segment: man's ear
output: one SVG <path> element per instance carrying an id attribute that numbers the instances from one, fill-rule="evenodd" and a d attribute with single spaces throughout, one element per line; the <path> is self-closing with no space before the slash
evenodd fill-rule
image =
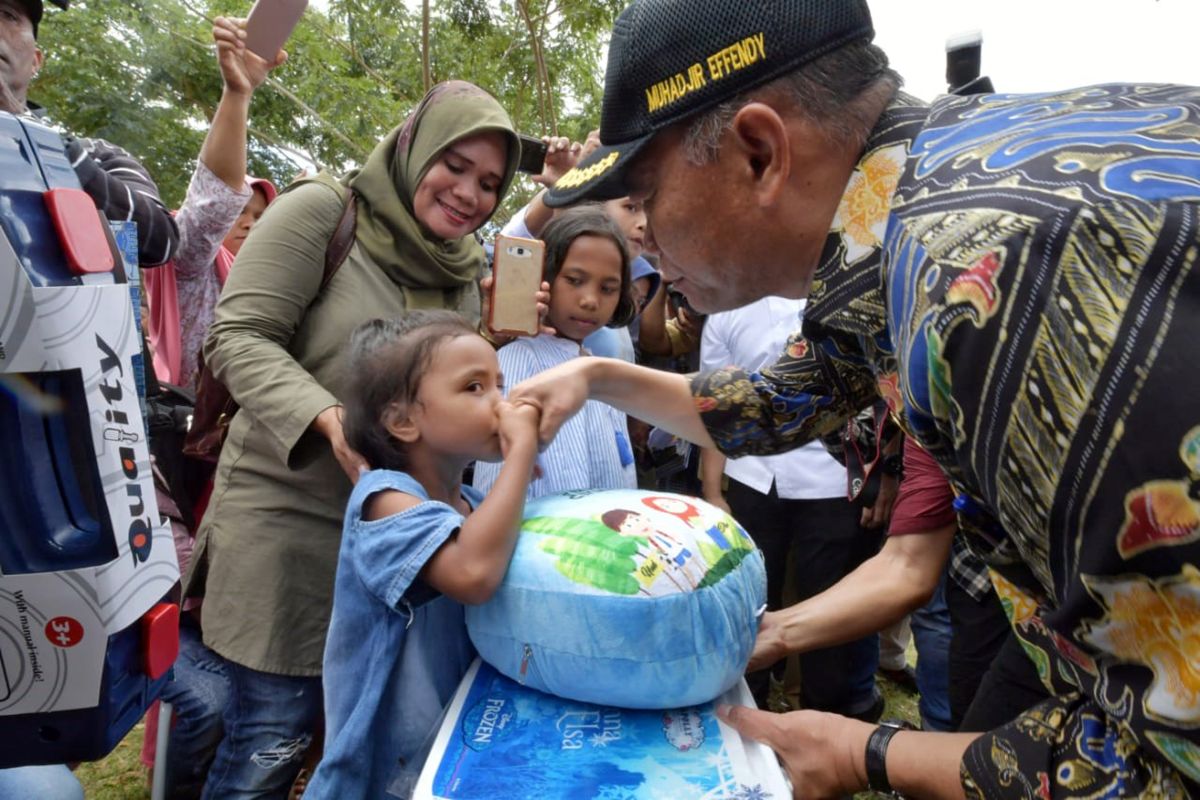
<path id="1" fill-rule="evenodd" d="M 773 205 L 781 196 L 791 172 L 791 157 L 789 133 L 786 123 L 774 108 L 762 102 L 751 102 L 738 111 L 731 125 L 732 143 L 739 157 L 743 159 L 748 175 L 755 185 L 754 191 L 760 205 Z"/>
<path id="2" fill-rule="evenodd" d="M 420 437 L 420 433 L 405 406 L 399 403 L 391 403 L 384 414 L 383 424 L 385 428 L 391 436 L 404 443 L 409 444 L 416 442 Z"/>

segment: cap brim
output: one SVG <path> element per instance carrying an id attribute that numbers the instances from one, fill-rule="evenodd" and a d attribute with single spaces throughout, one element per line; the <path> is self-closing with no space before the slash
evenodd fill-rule
<path id="1" fill-rule="evenodd" d="M 629 167 L 638 153 L 653 138 L 652 134 L 620 144 L 607 146 L 601 145 L 558 180 L 553 188 L 548 189 L 543 199 L 546 205 L 552 208 L 560 208 L 585 200 L 611 200 L 630 194 L 625 179 Z"/>
<path id="2" fill-rule="evenodd" d="M 269 205 L 277 197 L 278 191 L 274 184 L 268 179 L 249 176 L 247 174 L 245 181 L 247 187 L 253 190 L 257 189 L 262 192 Z"/>

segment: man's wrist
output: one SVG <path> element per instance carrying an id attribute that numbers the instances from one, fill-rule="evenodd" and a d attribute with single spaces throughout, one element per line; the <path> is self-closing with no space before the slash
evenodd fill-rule
<path id="1" fill-rule="evenodd" d="M 868 786 L 868 779 L 864 755 L 868 739 L 876 727 L 872 724 L 847 718 L 846 722 L 854 726 L 851 732 L 844 737 L 845 751 L 850 762 L 854 792 L 866 791 Z"/>
<path id="2" fill-rule="evenodd" d="M 887 771 L 886 760 L 887 752 L 892 739 L 896 734 L 904 730 L 911 730 L 912 726 L 905 722 L 896 720 L 883 720 L 871 733 L 866 742 L 864 760 L 868 789 L 877 792 L 896 794 L 891 786 Z"/>

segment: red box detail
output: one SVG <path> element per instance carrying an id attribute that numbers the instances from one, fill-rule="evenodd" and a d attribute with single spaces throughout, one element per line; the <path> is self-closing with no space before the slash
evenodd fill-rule
<path id="1" fill-rule="evenodd" d="M 56 230 L 69 267 L 74 274 L 81 275 L 111 272 L 114 267 L 113 255 L 100 217 L 90 196 L 80 189 L 66 188 L 55 188 L 44 192 L 43 198 Z"/>
<path id="2" fill-rule="evenodd" d="M 153 680 L 157 679 L 167 672 L 173 664 L 179 654 L 179 608 L 177 604 L 164 602 L 154 605 L 142 618 L 143 665 L 145 673 Z"/>

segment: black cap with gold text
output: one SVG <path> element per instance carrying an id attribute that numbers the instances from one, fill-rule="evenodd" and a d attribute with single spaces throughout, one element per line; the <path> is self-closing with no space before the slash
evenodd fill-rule
<path id="1" fill-rule="evenodd" d="M 548 206 L 560 207 L 585 199 L 611 199 L 628 194 L 622 178 L 632 159 L 658 131 L 723 101 L 768 82 L 848 43 L 872 40 L 874 32 L 866 0 L 635 0 L 616 20 L 609 49 L 600 125 L 601 146 L 560 179 L 544 198 Z"/>

